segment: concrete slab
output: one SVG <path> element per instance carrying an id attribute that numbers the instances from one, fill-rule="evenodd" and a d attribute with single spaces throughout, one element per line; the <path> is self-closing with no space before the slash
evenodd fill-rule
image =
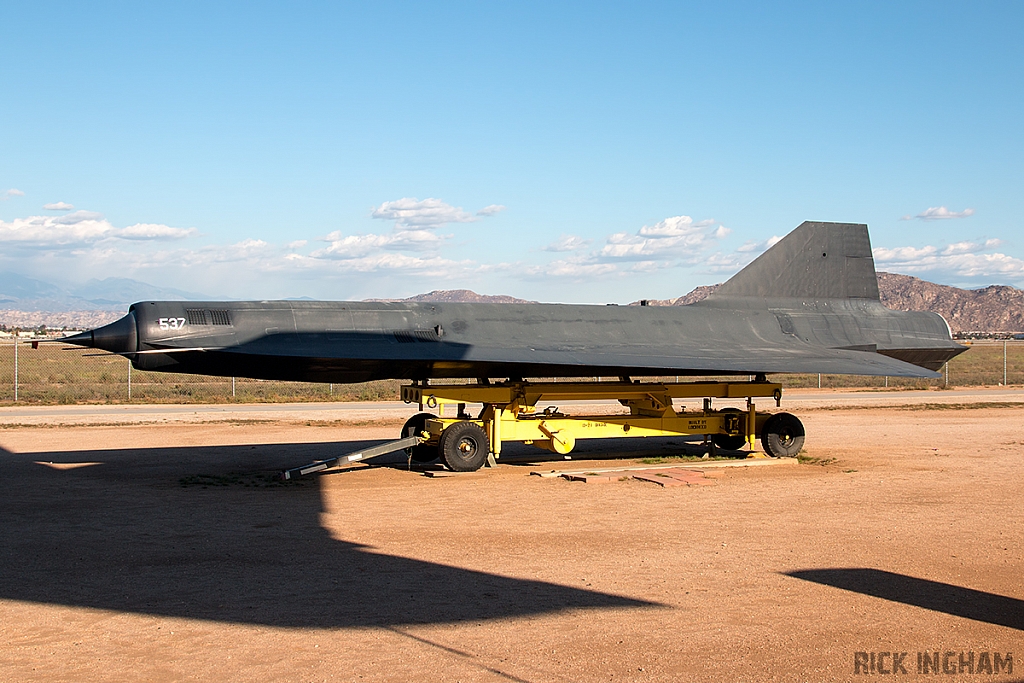
<path id="1" fill-rule="evenodd" d="M 570 481 L 580 481 L 586 483 L 608 483 L 619 480 L 621 477 L 617 475 L 586 473 L 588 474 L 575 474 L 563 475 L 563 477 Z"/>
<path id="2" fill-rule="evenodd" d="M 686 486 L 688 485 L 686 481 L 680 480 L 662 473 L 638 473 L 632 475 L 632 478 L 642 481 L 656 484 L 663 487 Z"/>

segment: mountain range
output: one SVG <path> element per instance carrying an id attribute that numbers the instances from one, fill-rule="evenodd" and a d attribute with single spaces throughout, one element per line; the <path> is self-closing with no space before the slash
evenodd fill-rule
<path id="1" fill-rule="evenodd" d="M 16 273 L 4 272 L 0 274 L 0 309 L 15 309 L 25 311 L 58 312 L 107 310 L 123 310 L 127 304 L 142 300 L 192 300 L 214 298 L 203 294 L 170 288 L 160 287 L 128 278 L 109 277 L 101 280 L 93 278 L 81 285 L 63 287 L 52 283 L 27 277 Z"/>
<path id="2" fill-rule="evenodd" d="M 459 289 L 455 290 L 434 290 L 430 292 L 403 299 L 369 299 L 365 301 L 388 302 L 398 302 L 402 301 L 415 302 L 469 303 L 502 303 L 507 304 L 520 303 L 536 303 L 538 302 L 521 299 L 506 295 L 482 295 L 467 289 Z"/>
<path id="3" fill-rule="evenodd" d="M 170 288 L 159 287 L 126 278 L 94 279 L 78 287 L 64 287 L 10 273 L 0 273 L 0 324 L 10 327 L 34 328 L 43 325 L 49 327 L 88 328 L 107 323 L 121 316 L 131 302 L 143 300 L 215 300 L 222 298 Z M 1010 286 L 992 285 L 978 290 L 968 290 L 934 283 L 905 275 L 879 272 L 878 279 L 881 302 L 888 307 L 897 310 L 925 310 L 942 314 L 954 334 L 983 333 L 1024 333 L 1024 291 Z M 400 301 L 424 302 L 536 303 L 506 295 L 482 295 L 467 289 L 437 290 L 404 299 L 371 299 L 367 301 L 395 302 Z M 718 284 L 698 287 L 683 296 L 664 300 L 647 300 L 647 306 L 680 306 L 702 300 L 715 291 Z"/>
<path id="4" fill-rule="evenodd" d="M 1024 333 L 1024 291 L 1010 286 L 994 285 L 979 289 L 971 290 L 933 283 L 907 275 L 879 272 L 877 276 L 881 303 L 890 309 L 907 311 L 920 310 L 938 313 L 944 317 L 954 334 L 983 333 Z M 707 297 L 717 289 L 718 284 L 698 287 L 683 296 L 665 300 L 648 300 L 646 305 L 659 306 L 676 306 L 692 304 Z"/>

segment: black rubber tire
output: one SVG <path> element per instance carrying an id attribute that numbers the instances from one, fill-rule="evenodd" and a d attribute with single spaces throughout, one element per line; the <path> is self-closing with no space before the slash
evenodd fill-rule
<path id="1" fill-rule="evenodd" d="M 486 462 L 489 451 L 489 441 L 486 433 L 479 425 L 468 421 L 459 421 L 446 428 L 441 434 L 438 445 L 438 449 L 441 459 L 450 470 L 460 472 L 476 471 Z"/>
<path id="2" fill-rule="evenodd" d="M 800 420 L 790 413 L 777 413 L 768 418 L 762 429 L 761 438 L 762 447 L 769 456 L 776 457 L 794 457 L 800 452 L 805 440 L 805 430 Z"/>
<path id="3" fill-rule="evenodd" d="M 420 444 L 407 450 L 412 460 L 418 463 L 427 463 L 438 459 L 439 453 L 437 445 Z M 409 432 L 410 427 L 414 428 L 413 436 L 422 434 L 427 419 L 431 419 L 437 417 L 429 413 L 423 412 L 410 417 L 403 426 L 400 438 L 404 438 L 410 435 Z"/>
<path id="4" fill-rule="evenodd" d="M 712 434 L 710 438 L 717 448 L 728 450 L 740 450 L 747 443 L 745 435 Z M 721 412 L 730 412 L 741 413 L 744 411 L 734 408 L 726 408 Z"/>

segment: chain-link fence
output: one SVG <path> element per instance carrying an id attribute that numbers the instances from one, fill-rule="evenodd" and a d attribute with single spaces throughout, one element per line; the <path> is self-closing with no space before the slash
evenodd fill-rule
<path id="1" fill-rule="evenodd" d="M 400 382 L 392 380 L 347 385 L 320 383 L 272 381 L 139 371 L 132 369 L 126 358 L 76 348 L 67 349 L 58 344 L 44 343 L 35 348 L 25 339 L 16 344 L 9 338 L 0 341 L 0 403 L 68 404 L 73 403 L 186 403 L 398 400 Z M 1024 340 L 996 341 L 983 340 L 970 342 L 969 350 L 949 362 L 941 378 L 928 380 L 840 375 L 776 375 L 771 378 L 789 387 L 851 388 L 856 387 L 921 388 L 951 386 L 1024 385 Z M 726 380 L 730 377 L 682 377 L 638 378 L 634 379 L 673 381 L 707 379 Z"/>
<path id="2" fill-rule="evenodd" d="M 969 349 L 948 362 L 940 371 L 942 377 L 934 379 L 915 379 L 888 377 L 869 377 L 846 375 L 787 375 L 781 380 L 786 387 L 854 388 L 859 387 L 921 389 L 936 387 L 1020 385 L 1024 385 L 1024 340 L 984 340 L 958 341 Z"/>
<path id="3" fill-rule="evenodd" d="M 50 404 L 139 402 L 144 403 L 293 402 L 310 401 L 396 400 L 399 395 L 399 381 L 386 381 L 349 385 L 256 380 L 252 379 L 141 371 L 132 368 L 129 360 L 115 355 L 77 348 L 66 348 L 54 343 L 40 343 L 36 349 L 25 339 L 16 344 L 12 339 L 0 340 L 0 403 L 22 402 Z"/>

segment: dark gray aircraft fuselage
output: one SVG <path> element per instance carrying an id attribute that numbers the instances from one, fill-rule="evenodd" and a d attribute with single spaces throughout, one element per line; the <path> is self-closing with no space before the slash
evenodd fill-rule
<path id="1" fill-rule="evenodd" d="M 294 301 L 199 302 L 143 302 L 132 305 L 127 315 L 112 324 L 63 340 L 126 355 L 138 369 L 271 379 L 343 383 L 382 379 L 592 377 L 596 376 L 797 373 L 831 373 L 928 377 L 965 348 L 952 341 L 946 322 L 935 313 L 892 311 L 881 305 L 865 225 L 805 222 L 703 301 L 687 306 L 667 307 L 534 304 L 316 302 Z"/>

